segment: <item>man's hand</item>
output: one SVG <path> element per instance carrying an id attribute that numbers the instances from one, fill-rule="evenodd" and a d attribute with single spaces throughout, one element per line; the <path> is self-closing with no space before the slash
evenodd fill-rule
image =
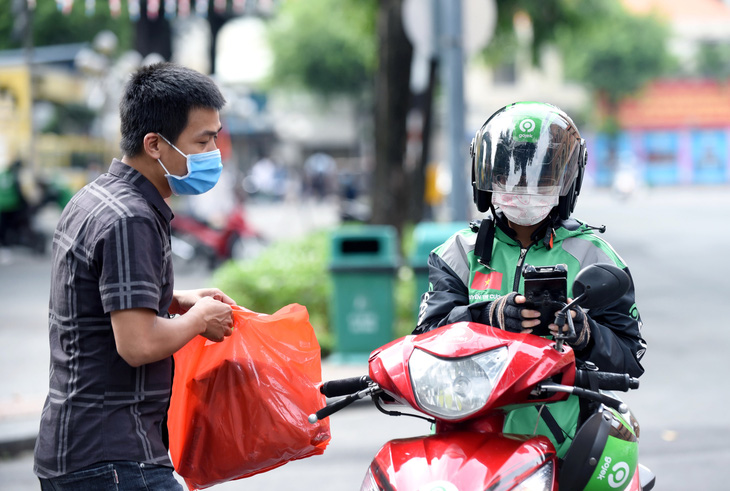
<path id="1" fill-rule="evenodd" d="M 199 317 L 204 329 L 200 334 L 210 340 L 216 342 L 220 342 L 226 337 L 232 335 L 233 320 L 231 304 L 214 298 L 214 296 L 203 296 L 190 308 L 186 314 L 192 316 Z"/>
<path id="2" fill-rule="evenodd" d="M 219 342 L 232 333 L 233 318 L 231 305 L 236 305 L 234 301 L 216 288 L 185 291 L 176 291 L 169 313 L 183 314 L 173 319 L 157 316 L 154 310 L 141 308 L 122 310 L 111 312 L 111 321 L 118 353 L 130 366 L 139 366 L 158 361 L 172 355 L 192 339 L 199 334 L 213 341 Z"/>
<path id="3" fill-rule="evenodd" d="M 533 328 L 540 324 L 540 311 L 529 309 L 523 307 L 527 300 L 523 295 L 513 292 L 499 298 L 491 303 L 489 307 L 488 318 L 488 324 L 498 328 L 512 332 L 531 333 Z"/>
<path id="4" fill-rule="evenodd" d="M 235 305 L 235 301 L 220 290 L 216 288 L 203 288 L 205 289 L 187 290 L 175 290 L 173 294 L 173 300 L 169 309 L 169 313 L 173 315 L 178 314 L 184 314 L 200 300 L 205 297 L 209 297 L 229 305 Z"/>

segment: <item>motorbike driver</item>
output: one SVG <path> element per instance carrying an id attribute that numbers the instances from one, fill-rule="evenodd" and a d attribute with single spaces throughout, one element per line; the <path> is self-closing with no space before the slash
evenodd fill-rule
<path id="1" fill-rule="evenodd" d="M 584 141 L 570 117 L 554 105 L 536 102 L 522 102 L 508 105 L 494 113 L 476 133 L 471 149 L 474 200 L 478 210 L 486 215 L 452 237 L 431 252 L 429 258 L 429 291 L 423 293 L 415 335 L 458 321 L 474 321 L 514 332 L 529 333 L 545 322 L 551 334 L 557 334 L 558 325 L 540 318 L 540 312 L 526 303 L 522 270 L 527 265 L 539 266 L 568 265 L 567 297 L 572 297 L 571 286 L 576 275 L 582 268 L 595 263 L 612 263 L 629 273 L 627 265 L 608 243 L 594 233 L 595 228 L 570 217 L 580 191 L 587 155 Z M 590 362 L 601 370 L 639 377 L 644 371 L 640 363 L 647 346 L 640 333 L 641 321 L 635 302 L 633 279 L 628 293 L 609 306 L 588 311 L 576 306 L 570 310 L 576 334 L 565 341 L 574 350 L 578 365 Z M 587 409 L 578 398 L 571 396 L 568 400 L 538 407 L 526 407 L 508 412 L 504 432 L 547 435 L 563 458 L 575 434 L 579 419 L 585 418 Z"/>

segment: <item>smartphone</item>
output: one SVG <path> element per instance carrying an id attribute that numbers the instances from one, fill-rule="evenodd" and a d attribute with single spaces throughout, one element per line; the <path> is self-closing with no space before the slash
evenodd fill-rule
<path id="1" fill-rule="evenodd" d="M 550 335 L 548 325 L 555 322 L 555 314 L 567 301 L 567 265 L 563 264 L 552 266 L 539 266 L 525 265 L 522 273 L 524 280 L 524 295 L 527 300 L 527 307 L 541 312 L 540 325 L 533 329 L 532 333 L 541 336 Z"/>

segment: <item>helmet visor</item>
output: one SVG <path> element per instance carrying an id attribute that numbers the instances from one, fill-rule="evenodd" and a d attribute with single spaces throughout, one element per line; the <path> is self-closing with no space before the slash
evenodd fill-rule
<path id="1" fill-rule="evenodd" d="M 524 110 L 518 104 L 509 111 L 502 112 L 486 123 L 477 133 L 475 143 L 475 180 L 479 190 L 515 194 L 560 196 L 566 194 L 577 173 L 580 136 L 571 121 L 559 113 L 548 111 L 541 114 L 526 105 Z"/>

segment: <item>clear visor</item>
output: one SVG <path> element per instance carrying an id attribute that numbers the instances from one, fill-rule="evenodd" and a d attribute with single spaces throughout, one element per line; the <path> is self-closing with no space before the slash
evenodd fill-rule
<path id="1" fill-rule="evenodd" d="M 578 161 L 580 137 L 572 125 L 566 125 L 562 118 L 538 120 L 502 115 L 489 122 L 477 133 L 475 143 L 475 181 L 479 190 L 515 194 L 560 196 L 566 194 L 578 171 Z"/>

